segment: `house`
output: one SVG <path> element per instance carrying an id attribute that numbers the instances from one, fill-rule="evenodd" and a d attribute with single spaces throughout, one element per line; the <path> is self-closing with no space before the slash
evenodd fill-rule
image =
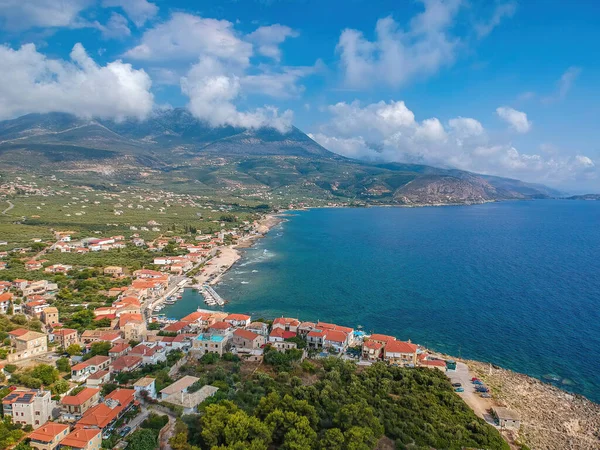
<path id="1" fill-rule="evenodd" d="M 42 322 L 47 325 L 53 325 L 59 323 L 59 313 L 57 308 L 53 307 L 46 307 L 46 308 L 42 310 L 41 317 Z"/>
<path id="2" fill-rule="evenodd" d="M 102 385 L 108 383 L 110 380 L 110 372 L 107 370 L 101 370 L 92 374 L 87 377 L 85 385 L 91 388 L 102 388 Z"/>
<path id="3" fill-rule="evenodd" d="M 24 308 L 27 314 L 38 317 L 41 317 L 42 312 L 49 306 L 45 299 L 36 300 L 30 301 L 24 304 Z M 37 297 L 36 295 L 31 297 Z"/>
<path id="4" fill-rule="evenodd" d="M 204 333 L 205 334 L 199 334 L 194 340 L 192 344 L 192 351 L 195 356 L 200 357 L 207 353 L 216 353 L 222 356 L 228 343 L 228 335 L 224 335 Z"/>
<path id="5" fill-rule="evenodd" d="M 267 337 L 269 334 L 269 328 L 267 324 L 263 322 L 253 322 L 251 323 L 246 328 L 246 329 L 260 335 Z"/>
<path id="6" fill-rule="evenodd" d="M 7 268 L 8 264 L 7 262 L 1 261 L 0 262 L 0 270 L 5 270 Z"/>
<path id="7" fill-rule="evenodd" d="M 298 334 L 302 336 L 306 337 L 310 331 L 312 331 L 316 328 L 316 324 L 312 322 L 303 322 L 298 326 L 297 330 Z"/>
<path id="8" fill-rule="evenodd" d="M 265 342 L 265 337 L 248 330 L 242 329 L 236 329 L 233 334 L 233 344 L 236 348 L 241 349 L 259 349 L 264 346 Z"/>
<path id="9" fill-rule="evenodd" d="M 437 359 L 424 359 L 419 361 L 419 366 L 435 369 L 437 369 L 445 373 L 447 368 L 446 363 L 445 361 Z"/>
<path id="10" fill-rule="evenodd" d="M 65 274 L 74 268 L 70 265 L 59 264 L 55 264 L 45 268 L 44 271 L 46 273 L 61 273 Z"/>
<path id="11" fill-rule="evenodd" d="M 36 356 L 40 356 L 47 353 L 47 337 L 45 334 L 20 328 L 8 333 L 13 351 L 7 355 L 7 362 L 11 363 Z"/>
<path id="12" fill-rule="evenodd" d="M 190 323 L 182 321 L 180 321 L 170 324 L 164 328 L 163 327 L 163 331 L 173 333 L 181 334 L 184 330 L 188 330 L 190 327 Z"/>
<path id="13" fill-rule="evenodd" d="M 165 350 L 161 346 L 148 344 L 139 344 L 130 351 L 128 355 L 141 357 L 143 360 L 143 364 L 156 364 L 159 362 L 166 361 L 166 354 Z"/>
<path id="14" fill-rule="evenodd" d="M 314 329 L 306 334 L 306 340 L 309 348 L 322 348 L 324 344 L 326 337 L 326 330 Z"/>
<path id="15" fill-rule="evenodd" d="M 81 382 L 86 380 L 90 375 L 109 368 L 110 362 L 110 358 L 105 356 L 97 355 L 87 360 L 71 367 L 71 379 L 76 382 Z"/>
<path id="16" fill-rule="evenodd" d="M 199 378 L 191 376 L 186 375 L 172 384 L 166 387 L 160 391 L 160 396 L 161 400 L 165 400 L 169 397 L 173 395 L 179 395 L 187 393 L 190 386 L 200 380 Z"/>
<path id="17" fill-rule="evenodd" d="M 81 391 L 74 395 L 67 395 L 60 400 L 61 412 L 61 418 L 65 421 L 77 421 L 87 410 L 99 403 L 100 395 L 100 389 L 85 387 Z"/>
<path id="18" fill-rule="evenodd" d="M 519 429 L 521 424 L 521 419 L 517 412 L 504 407 L 492 406 L 492 412 L 498 423 L 501 428 L 510 428 Z"/>
<path id="19" fill-rule="evenodd" d="M 325 338 L 323 344 L 324 348 L 332 349 L 338 353 L 342 352 L 346 350 L 349 344 L 350 335 L 342 331 L 337 330 L 326 330 Z"/>
<path id="20" fill-rule="evenodd" d="M 50 391 L 36 390 L 18 390 L 10 392 L 2 401 L 4 416 L 8 416 L 12 418 L 12 422 L 16 424 L 29 425 L 36 429 L 44 425 L 47 421 L 51 419 L 52 409 L 51 395 Z"/>
<path id="21" fill-rule="evenodd" d="M 269 335 L 268 340 L 270 343 L 277 342 L 282 342 L 286 339 L 292 338 L 297 336 L 295 332 L 290 331 L 286 331 L 282 328 L 274 328 Z"/>
<path id="22" fill-rule="evenodd" d="M 130 341 L 132 340 L 137 341 L 143 341 L 147 335 L 146 322 L 141 314 L 121 314 L 118 319 L 118 328 L 123 332 L 125 340 Z"/>
<path id="23" fill-rule="evenodd" d="M 32 260 L 25 262 L 25 269 L 28 271 L 32 271 L 41 269 L 43 266 L 42 262 L 40 261 L 35 260 Z"/>
<path id="24" fill-rule="evenodd" d="M 106 396 L 103 402 L 91 408 L 84 413 L 82 417 L 77 423 L 77 427 L 86 428 L 95 428 L 100 430 L 104 430 L 119 419 L 126 412 L 133 406 L 135 391 L 130 389 L 117 389 Z"/>
<path id="25" fill-rule="evenodd" d="M 113 361 L 118 358 L 127 354 L 131 349 L 130 345 L 127 343 L 116 343 L 109 351 L 108 355 Z"/>
<path id="26" fill-rule="evenodd" d="M 381 334 L 371 334 L 368 339 L 372 341 L 378 342 L 384 345 L 389 342 L 391 341 L 395 341 L 396 339 L 395 337 Z"/>
<path id="27" fill-rule="evenodd" d="M 398 365 L 402 365 L 415 366 L 417 362 L 417 345 L 407 342 L 395 340 L 386 343 L 384 349 L 384 359 L 391 364 Z"/>
<path id="28" fill-rule="evenodd" d="M 177 392 L 164 398 L 162 401 L 182 407 L 184 414 L 192 414 L 197 412 L 198 405 L 208 398 L 213 396 L 218 390 L 218 388 L 210 385 L 204 385 L 198 390 L 192 393 L 186 392 Z"/>
<path id="29" fill-rule="evenodd" d="M 272 329 L 281 328 L 285 331 L 289 331 L 297 333 L 300 323 L 298 319 L 288 318 L 280 317 L 282 318 L 276 318 L 273 322 Z"/>
<path id="30" fill-rule="evenodd" d="M 143 377 L 134 383 L 134 389 L 136 393 L 136 398 L 140 399 L 144 399 L 146 396 L 156 401 L 157 397 L 155 379 L 148 377 Z M 146 394 L 142 394 L 143 391 Z"/>
<path id="31" fill-rule="evenodd" d="M 384 344 L 380 342 L 373 340 L 369 339 L 363 343 L 362 352 L 362 358 L 370 361 L 374 361 L 382 359 L 383 351 Z"/>
<path id="32" fill-rule="evenodd" d="M 271 346 L 280 352 L 284 352 L 288 350 L 297 349 L 297 344 L 294 342 L 283 341 L 283 342 L 278 341 L 270 344 Z"/>
<path id="33" fill-rule="evenodd" d="M 78 344 L 79 342 L 77 330 L 65 328 L 61 328 L 53 331 L 54 338 L 59 347 L 66 349 L 73 344 Z"/>
<path id="34" fill-rule="evenodd" d="M 0 314 L 6 314 L 10 307 L 13 297 L 13 296 L 10 292 L 7 292 L 0 294 Z"/>
<path id="35" fill-rule="evenodd" d="M 35 450 L 57 450 L 59 447 L 59 442 L 65 438 L 69 433 L 70 428 L 69 425 L 51 422 L 48 422 L 31 433 L 27 436 L 30 440 L 29 447 Z"/>
<path id="36" fill-rule="evenodd" d="M 246 327 L 250 324 L 251 320 L 251 316 L 246 315 L 242 314 L 231 314 L 226 317 L 225 317 L 224 321 L 227 322 L 233 326 L 238 327 Z"/>
<path id="37" fill-rule="evenodd" d="M 124 372 L 129 372 L 134 370 L 140 367 L 144 363 L 143 358 L 139 356 L 134 356 L 126 355 L 118 358 L 112 362 L 111 366 L 111 372 L 117 373 Z"/>
<path id="38" fill-rule="evenodd" d="M 216 322 L 214 323 L 208 327 L 208 332 L 212 334 L 223 336 L 228 336 L 231 334 L 232 330 L 232 325 L 228 322 Z"/>
<path id="39" fill-rule="evenodd" d="M 90 344 L 94 342 L 98 342 L 102 341 L 114 343 L 122 338 L 122 334 L 120 332 L 112 330 L 86 330 L 81 334 L 81 339 L 84 344 Z"/>
<path id="40" fill-rule="evenodd" d="M 116 278 L 122 277 L 124 275 L 124 271 L 123 267 L 115 266 L 108 266 L 104 268 L 103 272 L 105 275 L 109 275 Z"/>
<path id="41" fill-rule="evenodd" d="M 165 274 L 161 272 L 147 269 L 141 269 L 133 272 L 134 277 L 142 279 L 162 278 L 166 275 Z"/>
<path id="42" fill-rule="evenodd" d="M 99 450 L 102 443 L 102 433 L 100 429 L 88 428 L 76 428 L 61 441 L 61 447 L 67 447 L 73 450 Z"/>

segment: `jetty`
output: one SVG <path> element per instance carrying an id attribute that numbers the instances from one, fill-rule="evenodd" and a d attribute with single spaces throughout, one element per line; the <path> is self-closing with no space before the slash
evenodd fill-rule
<path id="1" fill-rule="evenodd" d="M 207 305 L 212 306 L 218 305 L 219 306 L 224 306 L 226 302 L 209 284 L 203 284 L 201 292 L 204 298 L 204 301 Z"/>

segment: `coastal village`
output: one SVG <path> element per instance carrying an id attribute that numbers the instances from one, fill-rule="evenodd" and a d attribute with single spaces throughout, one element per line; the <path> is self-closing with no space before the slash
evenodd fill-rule
<path id="1" fill-rule="evenodd" d="M 240 257 L 236 248 L 248 246 L 283 219 L 275 215 L 235 216 L 228 207 L 209 206 L 222 219 L 212 221 L 217 231 L 203 233 L 188 227 L 182 234 L 165 228 L 158 219 L 130 225 L 127 231 L 116 234 L 53 229 L 51 239 L 31 237 L 29 246 L 0 241 L 7 250 L 0 252 L 0 313 L 5 315 L 0 350 L 0 394 L 4 416 L 18 426 L 13 445 L 26 442 L 30 449 L 47 450 L 68 447 L 72 449 L 126 448 L 127 438 L 158 412 L 170 418 L 159 433 L 160 448 L 170 448 L 165 436 L 173 436 L 177 416 L 198 413 L 206 402 L 219 395 L 219 383 L 207 383 L 185 371 L 188 366 L 208 361 L 236 359 L 250 371 L 285 358 L 298 364 L 304 361 L 335 358 L 356 363 L 360 368 L 380 363 L 394 366 L 439 371 L 448 377 L 453 389 L 479 417 L 498 429 L 515 449 L 524 425 L 520 413 L 486 384 L 486 366 L 470 367 L 464 362 L 436 353 L 407 340 L 332 323 L 304 321 L 301 317 L 263 318 L 227 313 L 225 302 L 212 287 Z M 170 319 L 160 312 L 165 306 L 180 301 L 183 289 L 196 289 L 208 306 L 179 319 Z M 171 201 L 196 204 L 188 198 L 163 194 L 139 198 L 140 203 Z M 147 208 L 119 203 L 113 214 L 118 215 L 120 208 L 137 210 Z M 32 195 L 51 195 L 27 185 Z M 581 442 L 595 443 L 593 433 L 586 436 Z M 81 202 L 81 196 L 71 196 L 71 202 Z M 108 194 L 92 193 L 105 199 Z M 41 371 L 54 374 L 42 377 Z"/>

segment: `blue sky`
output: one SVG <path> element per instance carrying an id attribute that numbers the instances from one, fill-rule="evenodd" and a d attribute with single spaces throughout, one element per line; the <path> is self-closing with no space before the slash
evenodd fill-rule
<path id="1" fill-rule="evenodd" d="M 65 111 L 80 115 L 115 118 L 136 117 L 141 120 L 161 108 L 185 106 L 200 119 L 215 126 L 272 127 L 285 131 L 294 124 L 330 150 L 352 157 L 371 160 L 420 162 L 540 182 L 575 192 L 600 191 L 597 166 L 600 161 L 600 132 L 594 120 L 599 116 L 600 58 L 594 57 L 600 37 L 600 4 L 592 2 L 443 0 L 408 1 L 318 0 L 171 0 L 0 0 L 0 66 L 0 120 L 32 112 Z"/>

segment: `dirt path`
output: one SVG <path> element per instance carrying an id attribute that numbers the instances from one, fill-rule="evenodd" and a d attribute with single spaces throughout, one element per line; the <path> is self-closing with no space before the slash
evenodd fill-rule
<path id="1" fill-rule="evenodd" d="M 7 208 L 3 210 L 1 214 L 3 215 L 7 215 L 8 212 L 14 208 L 14 204 L 11 201 L 7 200 L 6 199 L 6 203 L 10 204 L 9 205 Z"/>

